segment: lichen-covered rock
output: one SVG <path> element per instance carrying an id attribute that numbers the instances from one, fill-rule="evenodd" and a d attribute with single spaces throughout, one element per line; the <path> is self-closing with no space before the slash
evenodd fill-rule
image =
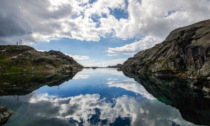
<path id="1" fill-rule="evenodd" d="M 9 118 L 13 113 L 12 111 L 7 109 L 7 108 L 0 106 L 0 125 L 4 124 L 5 123 L 6 123 Z"/>
<path id="2" fill-rule="evenodd" d="M 177 29 L 171 32 L 167 38 L 162 43 L 158 44 L 151 48 L 140 52 L 136 54 L 133 58 L 129 58 L 123 65 L 123 70 L 134 73 L 150 73 L 148 74 L 156 73 L 173 74 L 182 75 L 190 77 L 210 77 L 210 20 L 206 20 L 189 26 Z"/>

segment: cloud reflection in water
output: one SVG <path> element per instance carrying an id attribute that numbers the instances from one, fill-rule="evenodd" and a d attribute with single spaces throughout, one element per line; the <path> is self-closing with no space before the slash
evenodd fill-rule
<path id="1" fill-rule="evenodd" d="M 84 125 L 103 125 L 101 124 L 110 125 L 117 125 L 117 120 L 126 121 L 123 123 L 135 126 L 146 126 L 144 125 L 153 126 L 157 125 L 164 126 L 172 125 L 172 123 L 182 125 L 192 125 L 192 124 L 183 120 L 180 114 L 176 109 L 159 102 L 155 100 L 150 101 L 140 102 L 134 98 L 126 95 L 113 99 L 114 102 L 110 102 L 105 99 L 101 99 L 99 94 L 89 94 L 76 96 L 72 97 L 62 98 L 55 96 L 51 96 L 47 94 L 36 94 L 34 93 L 27 96 L 21 97 L 19 101 L 22 105 L 17 108 L 16 115 L 21 114 L 22 118 L 15 116 L 11 117 L 15 120 L 22 119 L 16 122 L 16 126 L 25 125 L 40 125 L 41 121 L 44 124 L 48 125 L 52 124 L 49 122 L 55 122 L 58 124 L 63 126 L 72 124 L 77 125 L 81 124 Z M 10 98 L 10 103 L 16 104 L 18 103 L 14 99 Z M 12 125 L 13 123 L 8 122 L 6 126 Z M 21 110 L 25 109 L 24 114 Z"/>
<path id="2" fill-rule="evenodd" d="M 140 126 L 153 126 L 186 125 L 194 125 L 184 120 L 177 109 L 159 102 L 145 90 L 143 86 L 131 79 L 126 77 L 120 72 L 115 69 L 98 69 L 94 70 L 90 69 L 86 69 L 76 75 L 74 79 L 64 83 L 58 87 L 51 87 L 45 86 L 28 95 L 15 97 L 13 96 L 8 96 L 0 97 L 0 105 L 5 106 L 12 109 L 15 113 L 4 126 L 32 126 L 43 125 L 45 126 L 60 125 L 58 126 L 81 125 L 87 126 L 92 125 L 110 125 L 121 126 L 125 125 Z"/>
<path id="3" fill-rule="evenodd" d="M 122 88 L 126 90 L 134 92 L 141 95 L 146 98 L 150 100 L 154 100 L 155 98 L 145 90 L 143 86 L 137 83 L 132 79 L 119 80 L 114 78 L 108 78 L 107 81 L 108 79 L 107 85 L 108 83 L 109 87 L 115 87 Z"/>

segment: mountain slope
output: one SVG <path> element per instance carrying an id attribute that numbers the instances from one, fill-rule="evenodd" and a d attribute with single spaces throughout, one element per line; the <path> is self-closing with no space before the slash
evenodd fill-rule
<path id="1" fill-rule="evenodd" d="M 122 67 L 123 70 L 133 73 L 146 73 L 153 74 L 151 73 L 162 74 L 167 74 L 167 75 L 171 74 L 182 75 L 190 77 L 192 76 L 197 77 L 206 77 L 210 76 L 210 20 L 206 20 L 186 27 L 179 28 L 171 32 L 167 38 L 162 43 L 158 44 L 151 48 L 143 51 L 141 51 L 132 57 L 125 61 Z"/>
<path id="2" fill-rule="evenodd" d="M 52 72 L 77 72 L 83 68 L 83 66 L 78 63 L 72 58 L 58 51 L 41 52 L 34 49 L 34 48 L 27 46 L 23 46 L 9 45 L 7 46 L 0 46 L 0 73 L 7 73 L 26 72 L 45 72 L 43 73 Z"/>

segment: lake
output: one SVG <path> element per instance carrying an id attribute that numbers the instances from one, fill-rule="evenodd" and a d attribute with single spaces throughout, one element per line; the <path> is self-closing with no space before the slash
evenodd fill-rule
<path id="1" fill-rule="evenodd" d="M 80 126 L 87 126 L 91 125 L 96 126 L 104 125 L 117 126 L 188 126 L 196 126 L 196 124 L 208 124 L 210 115 L 208 112 L 204 113 L 201 121 L 191 110 L 189 111 L 193 113 L 187 113 L 188 111 L 184 109 L 180 109 L 182 102 L 178 102 L 176 98 L 176 104 L 172 103 L 174 97 L 166 98 L 162 96 L 160 98 L 160 92 L 157 97 L 155 93 L 162 91 L 162 89 L 158 90 L 157 89 L 151 94 L 152 87 L 146 87 L 132 78 L 127 77 L 121 71 L 117 71 L 117 69 L 111 68 L 101 68 L 97 69 L 84 69 L 73 76 L 60 79 L 52 82 L 52 79 L 57 77 L 49 77 L 44 81 L 40 80 L 35 83 L 36 79 L 26 81 L 23 88 L 19 89 L 17 85 L 22 83 L 14 81 L 13 87 L 6 91 L 5 90 L 1 92 L 0 102 L 0 106 L 4 106 L 15 112 L 4 126 L 69 126 L 73 125 Z M 39 85 L 33 88 L 26 85 L 30 82 L 34 82 L 29 85 Z M 192 117 L 193 118 L 187 118 L 186 113 Z M 200 110 L 201 113 L 206 110 Z M 19 80 L 24 80 L 24 76 L 23 78 Z M 53 83 L 46 83 L 50 81 Z M 171 101 L 167 100 L 171 98 Z"/>

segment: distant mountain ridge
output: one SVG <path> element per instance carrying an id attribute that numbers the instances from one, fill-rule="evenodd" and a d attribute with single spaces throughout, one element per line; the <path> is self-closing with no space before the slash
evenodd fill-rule
<path id="1" fill-rule="evenodd" d="M 10 45 L 6 46 L 0 46 L 0 73 L 2 74 L 7 73 L 26 72 L 41 72 L 45 73 L 52 72 L 67 72 L 71 73 L 73 72 L 77 72 L 83 68 L 83 66 L 76 62 L 73 58 L 68 56 L 64 54 L 59 51 L 54 51 L 52 50 L 48 52 L 42 52 L 38 51 L 33 48 L 28 46 L 19 45 Z"/>
<path id="2" fill-rule="evenodd" d="M 123 63 L 122 69 L 128 72 L 134 73 L 136 74 L 140 73 L 155 74 L 167 75 L 171 74 L 179 76 L 196 77 L 210 77 L 210 20 L 205 20 L 185 27 L 179 28 L 171 32 L 167 38 L 162 43 L 158 44 L 151 48 L 143 51 L 141 51 L 134 55 L 134 57 L 130 58 Z"/>

